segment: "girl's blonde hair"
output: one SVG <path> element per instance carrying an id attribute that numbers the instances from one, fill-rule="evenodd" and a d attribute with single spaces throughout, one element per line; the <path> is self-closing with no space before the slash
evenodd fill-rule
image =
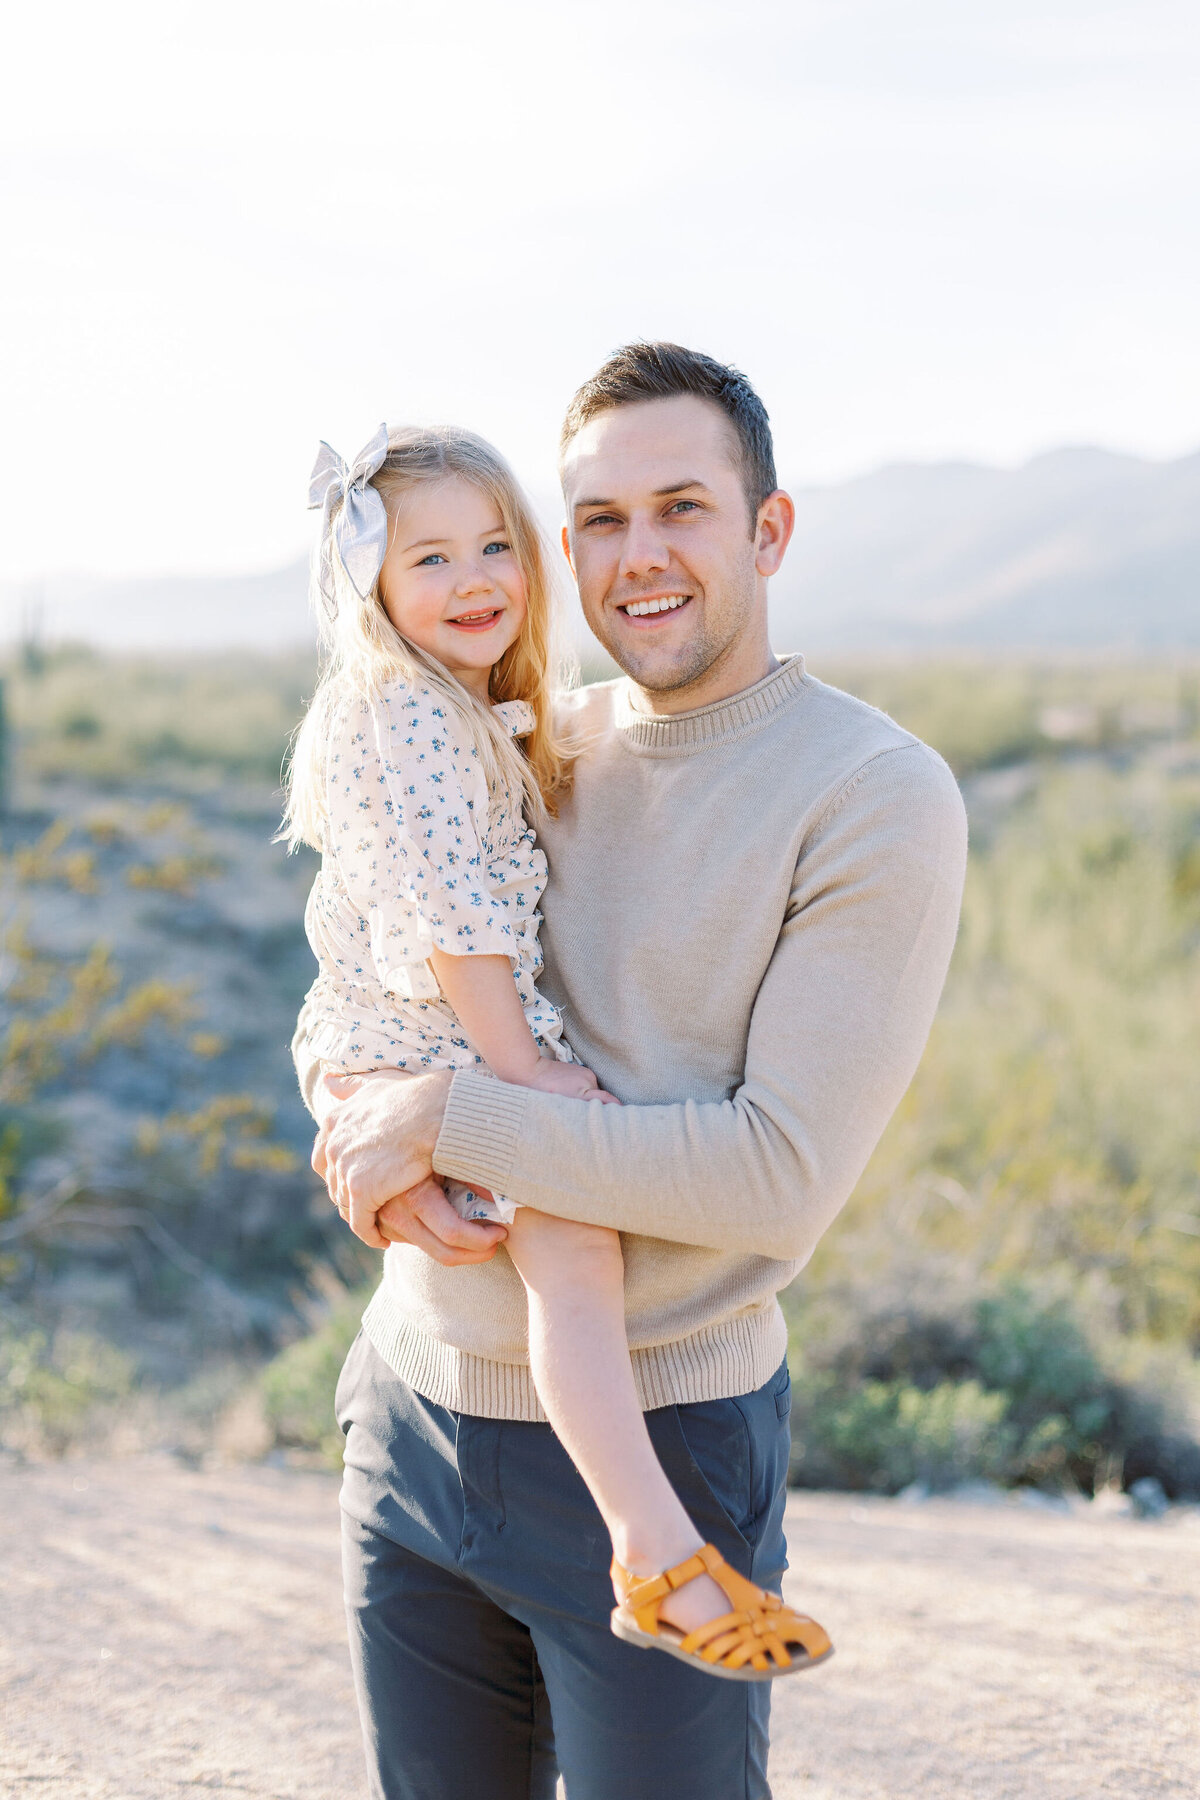
<path id="1" fill-rule="evenodd" d="M 557 802 L 571 790 L 572 757 L 553 721 L 554 691 L 568 685 L 571 671 L 560 649 L 558 610 L 545 545 L 531 506 L 503 457 L 486 441 L 460 427 L 407 427 L 389 429 L 387 455 L 370 482 L 380 492 L 393 527 L 395 501 L 416 485 L 457 476 L 472 483 L 495 502 L 526 583 L 527 615 L 520 634 L 491 671 L 489 693 L 491 702 L 524 701 L 532 708 L 536 725 L 520 745 L 509 735 L 488 704 L 472 695 L 441 663 L 397 632 L 382 605 L 377 579 L 367 600 L 359 597 L 338 553 L 335 525 L 341 502 L 334 505 L 327 545 L 334 604 L 326 605 L 319 586 L 320 547 L 314 556 L 312 590 L 320 631 L 321 664 L 317 688 L 294 741 L 285 776 L 286 803 L 282 836 L 293 850 L 302 842 L 321 850 L 328 817 L 326 797 L 326 746 L 334 707 L 349 691 L 370 699 L 391 678 L 420 683 L 453 709 L 479 756 L 492 795 L 520 797 L 534 818 L 557 811 Z"/>

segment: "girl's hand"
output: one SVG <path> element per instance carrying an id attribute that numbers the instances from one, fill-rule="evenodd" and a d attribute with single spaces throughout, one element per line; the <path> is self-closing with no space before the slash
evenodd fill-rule
<path id="1" fill-rule="evenodd" d="M 606 1103 L 620 1104 L 616 1097 L 601 1089 L 594 1073 L 581 1064 L 556 1062 L 543 1059 L 537 1068 L 522 1080 L 521 1084 L 540 1091 L 585 1100 L 596 1100 Z"/>

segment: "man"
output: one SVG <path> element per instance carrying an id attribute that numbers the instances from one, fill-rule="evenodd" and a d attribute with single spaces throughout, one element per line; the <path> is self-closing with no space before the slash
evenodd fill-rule
<path id="1" fill-rule="evenodd" d="M 338 1391 L 348 1455 L 343 1501 L 351 1639 L 374 1793 L 390 1800 L 550 1800 L 556 1763 L 574 1800 L 763 1800 L 769 1689 L 723 1682 L 621 1644 L 609 1632 L 608 1544 L 591 1498 L 542 1418 L 524 1359 L 524 1298 L 495 1227 L 460 1221 L 433 1178 L 451 1176 L 567 1218 L 616 1226 L 625 1234 L 628 1334 L 647 1422 L 665 1469 L 699 1528 L 744 1575 L 777 1591 L 782 1571 L 788 1399 L 785 1326 L 777 1301 L 849 1194 L 915 1068 L 936 1007 L 955 933 L 966 849 L 962 801 L 941 759 L 881 714 L 822 684 L 768 646 L 765 591 L 792 534 L 793 505 L 777 486 L 767 414 L 744 376 L 676 345 L 622 349 L 573 398 L 562 433 L 565 542 L 589 626 L 628 676 L 574 696 L 584 741 L 571 802 L 540 831 L 552 871 L 544 909 L 545 992 L 563 1008 L 573 1049 L 624 1106 L 585 1105 L 469 1074 L 371 1080 L 337 1104 L 298 1035 L 298 1064 L 309 1103 L 325 1120 L 313 1162 L 360 1237 L 395 1242 Z"/>

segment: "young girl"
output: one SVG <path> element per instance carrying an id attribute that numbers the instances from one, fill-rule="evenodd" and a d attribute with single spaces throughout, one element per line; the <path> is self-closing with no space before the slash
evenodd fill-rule
<path id="1" fill-rule="evenodd" d="M 554 810 L 571 785 L 570 754 L 555 732 L 552 598 L 539 534 L 528 503 L 499 454 L 465 430 L 381 429 L 349 469 L 323 444 L 309 498 L 324 511 L 316 571 L 326 643 L 326 669 L 297 741 L 290 778 L 287 832 L 323 853 L 305 921 L 320 970 L 308 999 L 309 1043 L 327 1071 L 344 1074 L 485 1066 L 497 1079 L 603 1104 L 612 1099 L 571 1055 L 556 1008 L 539 994 L 538 906 L 548 871 L 521 808 Z M 614 1542 L 615 1633 L 634 1643 L 663 1650 L 718 1676 L 752 1682 L 810 1667 L 831 1653 L 823 1629 L 740 1576 L 701 1538 L 658 1464 L 639 1406 L 625 1334 L 622 1254 L 617 1231 L 564 1220 L 451 1185 L 448 1195 L 464 1216 L 502 1220 L 509 1254 L 528 1293 L 530 1371 L 547 1417 L 588 1485 Z"/>

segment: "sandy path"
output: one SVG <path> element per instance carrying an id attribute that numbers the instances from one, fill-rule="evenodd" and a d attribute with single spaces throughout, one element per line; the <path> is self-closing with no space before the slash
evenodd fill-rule
<path id="1" fill-rule="evenodd" d="M 830 1626 L 840 1653 L 827 1670 L 777 1688 L 773 1774 L 777 1800 L 1090 1800 L 1200 1794 L 1200 1528 L 1179 1514 L 1161 1525 L 929 1502 L 921 1507 L 810 1494 L 792 1500 L 793 1593 Z M 258 1468 L 195 1474 L 164 1460 L 89 1465 L 74 1463 L 0 1472 L 0 1795 L 73 1800 L 171 1800 L 205 1791 L 273 1800 L 362 1800 L 363 1787 L 339 1600 L 335 1485 L 331 1478 Z"/>

